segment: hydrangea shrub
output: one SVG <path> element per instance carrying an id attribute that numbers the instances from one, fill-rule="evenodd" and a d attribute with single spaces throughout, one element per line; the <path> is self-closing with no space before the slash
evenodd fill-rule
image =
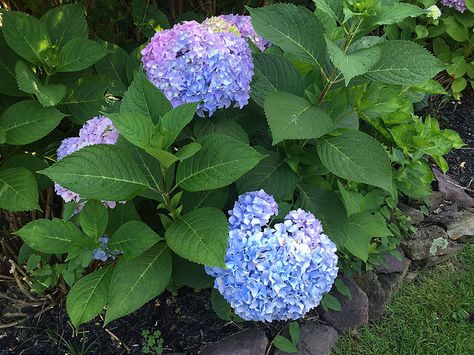
<path id="1" fill-rule="evenodd" d="M 400 196 L 422 199 L 429 194 L 433 175 L 426 159 L 430 156 L 445 172 L 448 168 L 443 155 L 463 144 L 455 132 L 440 128 L 435 118 L 415 116 L 413 104 L 422 101 L 428 93 L 440 93 L 439 84 L 432 80 L 445 66 L 426 49 L 412 41 L 373 35 L 390 26 L 422 16 L 437 17 L 435 10 L 399 2 L 315 0 L 315 13 L 302 6 L 281 3 L 259 8 L 248 8 L 249 16 L 232 14 L 173 23 L 166 19 L 149 21 L 138 7 L 133 12 L 138 35 L 148 35 L 148 41 L 127 42 L 127 51 L 115 44 L 91 40 L 82 4 L 65 5 L 51 10 L 40 19 L 17 11 L 3 11 L 0 35 L 0 141 L 3 160 L 0 169 L 0 209 L 10 217 L 15 212 L 34 211 L 21 229 L 10 227 L 32 250 L 27 256 L 37 261 L 35 271 L 56 270 L 50 279 L 37 279 L 38 291 L 47 291 L 62 277 L 70 287 L 66 307 L 75 328 L 105 311 L 105 325 L 134 311 L 169 288 L 173 290 L 184 285 L 199 289 L 215 287 L 214 295 L 243 319 L 265 321 L 302 318 L 316 306 L 338 308 L 324 296 L 330 290 L 338 274 L 377 265 L 383 252 L 395 249 L 404 235 L 412 231 L 396 206 Z M 227 310 L 219 315 L 231 319 Z M 162 13 L 152 5 L 154 15 Z"/>

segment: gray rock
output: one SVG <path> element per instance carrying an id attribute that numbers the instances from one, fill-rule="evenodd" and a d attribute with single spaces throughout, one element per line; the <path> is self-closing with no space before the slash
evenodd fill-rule
<path id="1" fill-rule="evenodd" d="M 465 241 L 470 238 L 474 237 L 474 210 L 469 210 L 459 211 L 455 219 L 448 222 L 446 226 L 448 235 L 451 240 L 459 240 L 463 239 Z"/>
<path id="2" fill-rule="evenodd" d="M 432 213 L 440 207 L 444 202 L 444 194 L 438 191 L 433 191 L 431 195 L 428 197 L 429 205 L 430 205 L 429 212 Z"/>
<path id="3" fill-rule="evenodd" d="M 360 274 L 355 280 L 358 285 L 366 294 L 368 298 L 369 305 L 368 312 L 369 317 L 369 321 L 374 321 L 378 320 L 383 317 L 386 311 L 386 299 L 385 292 L 376 274 L 370 271 Z"/>
<path id="4" fill-rule="evenodd" d="M 426 267 L 430 267 L 436 265 L 441 264 L 447 261 L 457 254 L 462 251 L 463 247 L 463 245 L 462 244 L 450 243 L 450 244 L 446 250 L 445 249 L 446 254 L 433 256 L 417 262 L 420 265 Z"/>
<path id="5" fill-rule="evenodd" d="M 375 271 L 378 273 L 384 273 L 384 274 L 396 272 L 402 272 L 405 270 L 406 266 L 405 266 L 407 258 L 404 255 L 403 251 L 399 248 L 395 251 L 400 254 L 400 259 L 395 256 L 392 253 L 386 252 L 381 255 L 384 259 L 384 263 L 379 265 L 375 266 Z"/>
<path id="6" fill-rule="evenodd" d="M 385 304 L 388 305 L 391 301 L 393 297 L 399 290 L 408 272 L 411 261 L 407 259 L 404 264 L 404 271 L 400 272 L 388 274 L 382 274 L 378 275 L 379 281 L 385 293 Z"/>
<path id="7" fill-rule="evenodd" d="M 444 205 L 439 207 L 436 211 L 429 216 L 425 219 L 426 224 L 437 224 L 444 227 L 445 230 L 448 225 L 452 223 L 457 220 L 460 213 L 458 206 L 454 205 Z"/>
<path id="8" fill-rule="evenodd" d="M 457 204 L 466 208 L 474 207 L 474 198 L 467 194 L 465 190 L 454 180 L 448 176 L 436 169 L 433 169 L 434 174 L 438 182 L 438 190 L 443 194 L 445 199 L 455 202 Z"/>
<path id="9" fill-rule="evenodd" d="M 247 329 L 232 336 L 218 343 L 212 345 L 204 349 L 199 353 L 202 355 L 265 355 L 266 348 L 268 344 L 268 341 L 264 332 L 258 329 Z"/>
<path id="10" fill-rule="evenodd" d="M 297 346 L 298 352 L 292 354 L 301 355 L 329 355 L 332 347 L 334 346 L 338 338 L 338 334 L 336 330 L 328 325 L 312 322 L 308 322 L 300 328 L 300 338 Z M 275 351 L 275 355 L 286 355 L 287 353 L 286 353 L 279 350 Z"/>
<path id="11" fill-rule="evenodd" d="M 435 225 L 428 226 L 419 228 L 416 233 L 402 240 L 400 245 L 407 256 L 413 260 L 422 260 L 434 256 L 444 255 L 447 254 L 447 249 L 449 245 L 449 241 L 448 236 L 445 230 L 439 226 Z"/>
<path id="12" fill-rule="evenodd" d="M 403 214 L 411 218 L 411 224 L 416 225 L 420 224 L 424 220 L 424 216 L 423 212 L 415 208 L 408 206 L 404 204 L 400 203 L 398 207 L 399 207 Z"/>
<path id="13" fill-rule="evenodd" d="M 399 268 L 400 272 L 395 272 L 380 274 L 378 275 L 371 271 L 362 273 L 355 280 L 358 285 L 367 295 L 369 303 L 369 321 L 375 321 L 380 319 L 386 314 L 386 307 L 390 302 L 394 294 L 398 291 L 403 280 L 409 268 L 411 262 L 409 259 L 405 259 Z"/>
<path id="14" fill-rule="evenodd" d="M 343 331 L 352 328 L 357 328 L 367 323 L 369 318 L 368 310 L 369 308 L 369 302 L 366 293 L 351 279 L 343 275 L 341 279 L 349 289 L 351 293 L 351 298 L 341 295 L 336 291 L 332 291 L 331 294 L 337 298 L 341 304 L 341 311 L 326 311 L 320 307 L 319 311 L 321 319 L 339 331 Z"/>

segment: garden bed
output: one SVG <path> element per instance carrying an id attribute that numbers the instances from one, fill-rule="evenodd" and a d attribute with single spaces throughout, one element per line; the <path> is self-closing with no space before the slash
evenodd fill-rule
<path id="1" fill-rule="evenodd" d="M 74 334 L 73 327 L 69 320 L 63 303 L 37 317 L 39 309 L 29 308 L 31 318 L 25 322 L 14 327 L 0 330 L 0 349 L 6 354 L 46 354 L 71 353 L 87 349 L 87 352 L 106 354 L 128 352 L 140 354 L 146 343 L 141 333 L 145 330 L 160 330 L 164 341 L 164 352 L 183 352 L 187 354 L 196 354 L 204 348 L 242 330 L 259 328 L 266 333 L 268 339 L 273 339 L 280 331 L 286 322 L 273 322 L 269 323 L 224 321 L 217 316 L 211 306 L 209 288 L 196 293 L 191 289 L 186 287 L 173 294 L 167 291 L 130 315 L 115 321 L 105 328 L 100 325 L 104 320 L 99 318 L 82 326 L 78 334 Z M 454 151 L 448 155 L 447 159 L 450 165 L 450 170 L 448 174 L 469 190 L 468 184 L 472 182 L 474 174 L 474 93 L 469 89 L 461 103 L 455 102 L 433 111 L 444 114 L 443 125 L 458 131 L 466 144 L 466 148 Z M 15 298 L 24 298 L 14 284 L 1 282 L 0 290 Z M 0 298 L 0 314 L 16 312 L 10 302 Z M 320 318 L 314 309 L 305 319 L 313 320 Z"/>

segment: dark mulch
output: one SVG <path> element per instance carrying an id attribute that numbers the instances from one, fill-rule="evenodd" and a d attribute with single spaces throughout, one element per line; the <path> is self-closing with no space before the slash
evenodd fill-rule
<path id="1" fill-rule="evenodd" d="M 218 318 L 212 310 L 210 303 L 210 291 L 206 290 L 196 293 L 187 288 L 183 288 L 175 295 L 167 292 L 130 315 L 113 322 L 104 330 L 100 317 L 81 327 L 79 333 L 75 335 L 67 316 L 63 305 L 41 315 L 38 319 L 34 319 L 12 328 L 0 329 L 0 354 L 98 354 L 140 353 L 145 341 L 141 335 L 142 330 L 161 330 L 164 340 L 165 352 L 184 352 L 188 354 L 197 354 L 199 350 L 212 343 L 220 340 L 242 329 L 257 327 L 265 331 L 271 340 L 285 323 L 279 322 L 268 324 L 248 322 L 238 323 L 224 321 Z M 471 90 L 465 93 L 462 103 L 450 103 L 439 108 L 432 107 L 424 111 L 429 112 L 440 119 L 442 126 L 454 129 L 460 134 L 467 146 L 451 153 L 446 157 L 450 167 L 449 174 L 463 186 L 474 191 L 474 91 Z M 0 299 L 0 319 L 6 312 L 13 312 L 11 305 Z"/>
<path id="2" fill-rule="evenodd" d="M 464 94 L 461 102 L 452 102 L 437 109 L 433 109 L 433 115 L 439 119 L 441 126 L 452 129 L 458 132 L 466 145 L 465 147 L 455 150 L 447 155 L 446 159 L 450 167 L 448 174 L 453 178 L 474 197 L 474 186 L 474 91 L 470 87 Z"/>
<path id="3" fill-rule="evenodd" d="M 69 321 L 63 305 L 56 308 L 49 312 L 42 315 L 40 319 L 12 328 L 0 330 L 0 354 L 22 354 L 26 355 L 47 354 L 119 354 L 126 353 L 139 354 L 145 342 L 140 333 L 144 330 L 160 330 L 164 340 L 164 352 L 183 352 L 187 354 L 197 354 L 200 350 L 208 345 L 225 338 L 243 329 L 258 327 L 264 331 L 271 340 L 284 325 L 284 322 L 273 322 L 269 324 L 249 322 L 236 323 L 220 320 L 211 308 L 210 301 L 210 290 L 204 290 L 198 293 L 188 288 L 181 288 L 177 295 L 166 292 L 156 299 L 148 303 L 135 312 L 111 323 L 104 329 L 100 318 L 81 326 L 78 334 L 74 335 L 72 326 Z M 7 311 L 6 305 L 0 303 L 1 314 Z"/>

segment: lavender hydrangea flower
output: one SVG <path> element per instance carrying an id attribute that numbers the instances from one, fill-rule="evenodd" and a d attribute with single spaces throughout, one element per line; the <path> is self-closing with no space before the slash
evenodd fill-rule
<path id="1" fill-rule="evenodd" d="M 248 16 L 229 14 L 231 15 L 224 15 L 218 16 L 230 24 L 236 27 L 243 38 L 251 40 L 255 45 L 258 48 L 263 52 L 271 44 L 265 39 L 257 34 L 254 29 L 252 25 L 250 16 Z"/>
<path id="2" fill-rule="evenodd" d="M 287 215 L 283 223 L 276 223 L 272 229 L 268 224 L 272 216 L 277 213 L 277 206 L 273 198 L 262 190 L 241 195 L 229 214 L 229 239 L 225 259 L 226 269 L 215 267 L 206 267 L 206 272 L 215 278 L 214 286 L 232 306 L 236 314 L 246 320 L 264 321 L 297 319 L 302 317 L 311 309 L 319 304 L 324 293 L 329 292 L 336 278 L 338 270 L 337 265 L 336 246 L 323 232 L 321 223 L 310 213 L 300 209 L 292 211 Z"/>
<path id="3" fill-rule="evenodd" d="M 87 121 L 79 131 L 79 137 L 66 138 L 61 143 L 57 151 L 57 159 L 59 160 L 70 154 L 87 146 L 98 144 L 115 144 L 118 138 L 119 134 L 118 130 L 114 126 L 111 120 L 104 116 L 98 116 Z M 55 184 L 55 190 L 58 195 L 62 197 L 65 202 L 80 202 L 81 198 L 78 194 L 65 188 L 58 184 Z M 114 208 L 116 203 L 113 201 L 105 201 L 104 203 L 107 207 Z M 77 211 L 81 210 L 83 206 L 83 203 L 78 207 Z"/>
<path id="4" fill-rule="evenodd" d="M 453 8 L 462 13 L 467 9 L 466 5 L 464 0 L 441 0 L 441 3 L 446 6 L 449 7 Z"/>
<path id="5" fill-rule="evenodd" d="M 250 85 L 253 74 L 253 65 L 250 48 L 244 39 L 230 32 L 215 32 L 206 26 L 193 21 L 175 25 L 172 29 L 157 32 L 150 42 L 142 51 L 142 61 L 145 73 L 150 81 L 165 94 L 174 107 L 191 102 L 200 102 L 197 111 L 198 115 L 203 116 L 207 113 L 210 117 L 218 108 L 227 108 L 233 105 L 242 108 L 248 103 L 250 95 Z"/>
<path id="6" fill-rule="evenodd" d="M 118 251 L 113 251 L 108 248 L 107 245 L 109 241 L 109 238 L 105 235 L 103 235 L 103 236 L 99 238 L 100 243 L 100 247 L 94 250 L 93 253 L 93 259 L 95 260 L 106 261 L 109 257 L 113 259 L 120 254 L 122 253 Z"/>

